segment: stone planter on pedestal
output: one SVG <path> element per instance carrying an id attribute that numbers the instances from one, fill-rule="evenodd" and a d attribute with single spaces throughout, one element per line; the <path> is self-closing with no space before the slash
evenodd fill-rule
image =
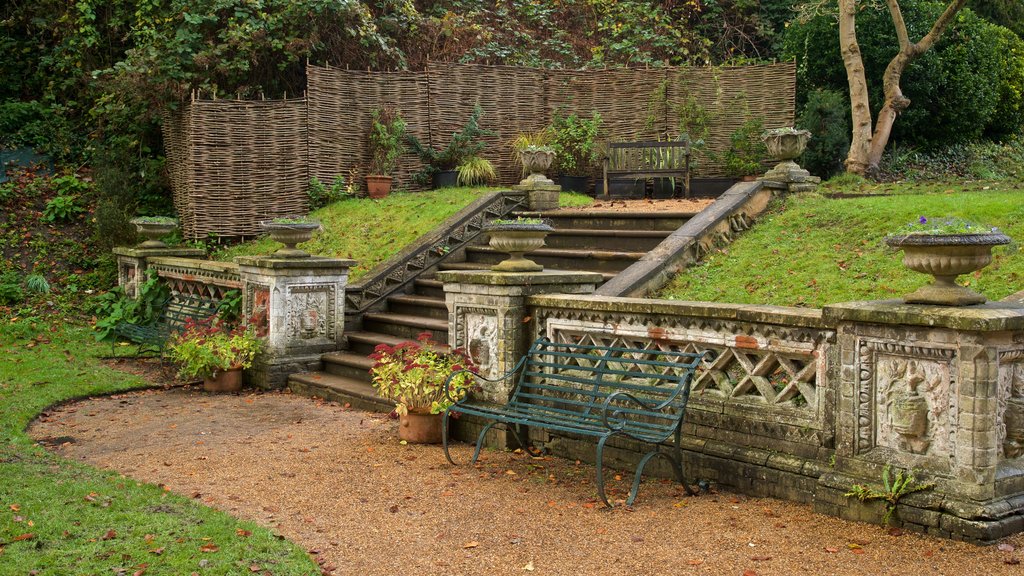
<path id="1" fill-rule="evenodd" d="M 528 192 L 528 208 L 533 211 L 541 211 L 554 210 L 559 207 L 559 194 L 562 188 L 544 174 L 550 167 L 555 157 L 555 151 L 549 147 L 533 146 L 519 151 L 520 160 L 527 175 L 518 185 L 513 186 L 513 189 Z"/>
<path id="2" fill-rule="evenodd" d="M 270 236 L 272 240 L 284 244 L 283 248 L 277 250 L 272 256 L 279 258 L 302 258 L 309 257 L 308 253 L 295 247 L 296 245 L 310 240 L 316 230 L 320 229 L 320 223 L 316 221 L 302 222 L 284 222 L 264 221 L 259 224 Z"/>
<path id="3" fill-rule="evenodd" d="M 141 249 L 154 249 L 167 248 L 167 244 L 159 240 L 175 231 L 179 225 L 177 219 L 166 218 L 138 217 L 130 220 L 131 224 L 135 225 L 138 235 L 146 239 L 135 247 Z"/>
<path id="4" fill-rule="evenodd" d="M 761 177 L 766 186 L 787 190 L 791 192 L 807 191 L 815 189 L 820 182 L 820 178 L 811 176 L 809 172 L 798 165 L 794 160 L 802 154 L 811 136 L 810 132 L 806 130 L 796 130 L 791 127 L 766 131 L 761 135 L 769 154 L 778 164 Z"/>
<path id="5" fill-rule="evenodd" d="M 501 223 L 488 225 L 484 231 L 490 235 L 489 245 L 496 250 L 511 254 L 509 258 L 496 265 L 492 266 L 491 270 L 498 272 L 537 272 L 543 270 L 543 266 L 525 258 L 524 254 L 543 247 L 545 238 L 554 229 L 550 226 L 542 223 Z"/>
<path id="6" fill-rule="evenodd" d="M 955 283 L 955 277 L 982 269 L 991 262 L 991 250 L 993 246 L 1009 244 L 1010 238 L 1000 233 L 986 234 L 912 234 L 887 237 L 886 244 L 904 251 L 903 264 L 912 270 L 934 276 L 934 282 L 902 297 L 905 303 L 962 306 L 985 303 L 986 299 L 983 295 Z"/>

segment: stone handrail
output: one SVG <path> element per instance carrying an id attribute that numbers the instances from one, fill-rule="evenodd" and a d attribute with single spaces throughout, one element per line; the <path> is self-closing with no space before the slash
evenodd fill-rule
<path id="1" fill-rule="evenodd" d="M 449 218 L 439 226 L 372 270 L 358 282 L 348 286 L 346 292 L 346 315 L 359 315 L 384 302 L 386 298 L 403 289 L 420 275 L 443 261 L 460 253 L 461 249 L 475 241 L 489 220 L 503 217 L 514 211 L 526 208 L 526 194 L 521 192 L 503 191 L 481 197 Z"/>
<path id="2" fill-rule="evenodd" d="M 157 275 L 167 283 L 173 292 L 202 296 L 216 300 L 222 299 L 227 292 L 241 289 L 243 284 L 239 272 L 238 264 L 231 262 L 222 262 L 189 258 L 171 257 L 150 257 L 148 261 L 148 267 L 156 271 Z"/>

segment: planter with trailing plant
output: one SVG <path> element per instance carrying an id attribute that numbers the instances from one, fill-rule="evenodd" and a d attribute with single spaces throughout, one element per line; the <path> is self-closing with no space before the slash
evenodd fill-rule
<path id="1" fill-rule="evenodd" d="M 281 258 L 296 258 L 309 257 L 308 253 L 295 247 L 296 245 L 310 240 L 315 232 L 321 227 L 320 222 L 303 217 L 294 218 L 276 218 L 272 220 L 260 222 L 261 228 L 275 241 L 285 245 L 274 252 L 273 256 Z"/>
<path id="2" fill-rule="evenodd" d="M 463 398 L 473 383 L 472 372 L 476 370 L 471 360 L 463 350 L 457 349 L 446 355 L 438 351 L 438 344 L 432 340 L 429 332 L 424 332 L 417 337 L 417 341 L 406 341 L 393 346 L 381 343 L 370 356 L 374 363 L 370 371 L 373 386 L 381 397 L 395 403 L 395 410 L 399 417 L 399 439 L 411 443 L 440 443 L 442 439 L 442 413 L 457 400 Z M 446 394 L 445 381 L 452 373 L 463 369 L 471 370 L 452 377 Z"/>
<path id="3" fill-rule="evenodd" d="M 981 226 L 953 218 L 928 218 L 923 216 L 900 232 L 886 237 L 885 241 L 890 246 L 903 251 L 903 264 L 912 270 L 933 276 L 934 282 L 902 297 L 906 303 L 961 306 L 985 303 L 986 298 L 973 290 L 955 283 L 957 276 L 985 268 L 992 260 L 992 247 L 1008 244 L 1011 240 L 996 228 Z"/>
<path id="4" fill-rule="evenodd" d="M 179 366 L 179 376 L 188 379 L 203 378 L 203 389 L 210 392 L 236 392 L 243 387 L 243 370 L 250 368 L 262 345 L 262 340 L 258 338 L 254 327 L 237 327 L 229 329 L 217 322 L 202 322 L 196 323 L 190 321 L 186 328 L 172 339 L 168 348 L 168 357 Z"/>
<path id="5" fill-rule="evenodd" d="M 129 222 L 134 225 L 139 236 L 143 237 L 144 241 L 138 244 L 136 248 L 165 248 L 168 246 L 163 242 L 160 239 L 174 232 L 178 226 L 178 220 L 173 218 L 160 216 L 156 217 L 150 216 L 132 218 Z"/>
<path id="6" fill-rule="evenodd" d="M 779 162 L 791 161 L 800 156 L 806 148 L 807 143 L 811 136 L 809 131 L 788 127 L 767 130 L 762 133 L 762 139 L 771 158 Z"/>
<path id="7" fill-rule="evenodd" d="M 510 254 L 509 258 L 491 267 L 491 270 L 501 272 L 534 272 L 543 270 L 543 266 L 525 258 L 524 254 L 538 249 L 544 246 L 546 236 L 554 229 L 543 220 L 538 218 L 517 218 L 515 219 L 497 219 L 490 222 L 483 230 L 489 235 L 489 244 L 491 248 Z"/>
<path id="8" fill-rule="evenodd" d="M 392 174 L 396 168 L 398 159 L 405 150 L 406 125 L 397 108 L 386 106 L 373 111 L 368 141 L 371 160 L 366 179 L 369 198 L 379 199 L 387 196 L 391 189 L 393 181 Z"/>
<path id="9" fill-rule="evenodd" d="M 599 152 L 596 141 L 601 122 L 601 115 L 595 111 L 590 119 L 582 118 L 576 114 L 555 117 L 552 123 L 553 142 L 551 147 L 555 149 L 556 163 L 556 170 L 559 174 L 559 182 L 564 190 L 585 193 L 589 192 L 589 179 L 599 161 Z"/>
<path id="10" fill-rule="evenodd" d="M 479 158 L 486 145 L 479 140 L 486 136 L 494 136 L 493 132 L 481 128 L 479 122 L 483 112 L 480 106 L 476 105 L 467 122 L 460 131 L 453 134 L 450 143 L 444 148 L 438 149 L 425 144 L 411 134 L 406 137 L 407 142 L 423 163 L 424 168 L 413 177 L 420 184 L 432 183 L 434 188 L 453 187 L 459 184 L 459 168 L 473 158 Z"/>

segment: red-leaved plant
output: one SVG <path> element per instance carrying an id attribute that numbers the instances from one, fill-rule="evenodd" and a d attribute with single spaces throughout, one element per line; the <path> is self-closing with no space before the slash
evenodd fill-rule
<path id="1" fill-rule="evenodd" d="M 393 346 L 379 344 L 370 358 L 376 361 L 370 371 L 373 385 L 381 396 L 396 403 L 396 412 L 402 415 L 413 412 L 441 413 L 454 402 L 464 397 L 473 384 L 476 367 L 464 349 L 456 349 L 447 354 L 437 352 L 437 343 L 433 341 L 429 332 L 423 332 L 417 336 L 417 341 L 406 341 Z M 445 380 L 454 372 L 458 372 L 449 383 L 446 395 Z"/>

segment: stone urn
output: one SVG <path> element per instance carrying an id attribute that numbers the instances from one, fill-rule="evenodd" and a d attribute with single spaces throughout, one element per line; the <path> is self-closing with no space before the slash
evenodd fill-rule
<path id="1" fill-rule="evenodd" d="M 165 248 L 168 246 L 163 242 L 160 239 L 172 233 L 178 226 L 178 220 L 166 217 L 138 217 L 130 220 L 130 223 L 134 225 L 138 234 L 145 239 L 135 247 L 139 248 Z"/>
<path id="2" fill-rule="evenodd" d="M 524 254 L 543 247 L 545 243 L 545 237 L 554 229 L 549 225 L 542 222 L 496 221 L 485 228 L 485 232 L 489 234 L 489 245 L 496 250 L 510 254 L 509 258 L 491 267 L 491 271 L 506 272 L 534 272 L 543 270 L 543 266 L 525 258 Z"/>
<path id="3" fill-rule="evenodd" d="M 803 153 L 811 136 L 810 131 L 789 129 L 767 130 L 761 135 L 770 156 L 778 162 L 792 161 Z"/>
<path id="4" fill-rule="evenodd" d="M 910 234 L 886 237 L 886 244 L 904 251 L 903 264 L 914 271 L 932 275 L 935 281 L 903 297 L 905 303 L 962 306 L 985 303 L 986 299 L 983 295 L 955 283 L 955 277 L 982 269 L 991 262 L 991 250 L 994 246 L 1007 244 L 1011 241 L 1006 235 L 999 233 L 983 233 L 979 234 Z"/>
<path id="5" fill-rule="evenodd" d="M 295 247 L 296 245 L 310 240 L 316 230 L 320 228 L 319 221 L 280 220 L 282 221 L 264 221 L 260 223 L 262 229 L 268 233 L 271 239 L 284 245 L 284 247 L 274 252 L 273 256 L 281 258 L 302 258 L 310 255 L 306 252 Z"/>
<path id="6" fill-rule="evenodd" d="M 519 151 L 519 156 L 525 172 L 528 176 L 527 179 L 538 179 L 550 181 L 545 175 L 550 168 L 555 158 L 555 152 L 552 148 L 543 146 L 530 146 Z"/>

